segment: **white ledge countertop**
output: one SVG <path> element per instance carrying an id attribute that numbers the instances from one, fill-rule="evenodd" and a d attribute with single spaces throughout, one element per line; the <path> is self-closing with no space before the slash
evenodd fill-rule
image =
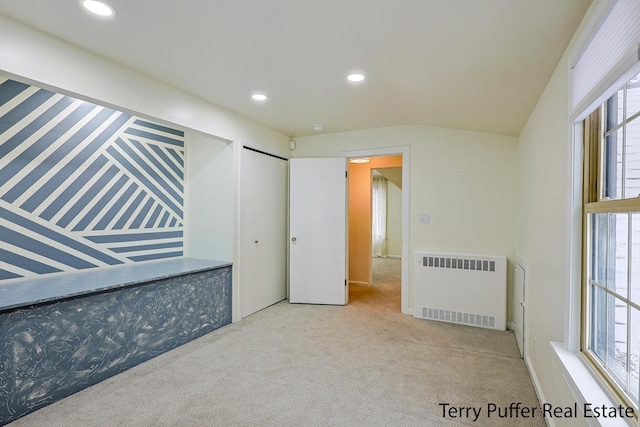
<path id="1" fill-rule="evenodd" d="M 149 261 L 124 265 L 95 268 L 70 272 L 57 273 L 34 277 L 12 280 L 7 283 L 0 283 L 0 311 L 4 311 L 88 294 L 136 285 L 141 283 L 231 266 L 229 262 L 213 261 L 181 257 L 162 260 Z"/>

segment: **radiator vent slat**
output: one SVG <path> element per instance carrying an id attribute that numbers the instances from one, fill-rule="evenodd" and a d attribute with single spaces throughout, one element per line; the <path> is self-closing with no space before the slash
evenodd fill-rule
<path id="1" fill-rule="evenodd" d="M 431 256 L 427 257 L 423 257 L 423 266 L 427 267 L 453 269 L 494 272 L 496 271 L 496 265 L 495 261 L 489 260 L 472 259 L 453 257 L 455 258 L 447 257 L 448 258 L 440 257 L 434 257 Z"/>
<path id="2" fill-rule="evenodd" d="M 433 320 L 439 320 L 449 322 L 478 326 L 482 326 L 488 328 L 495 328 L 495 318 L 494 316 L 471 313 L 464 313 L 455 311 L 439 309 L 428 307 L 424 307 L 422 310 L 422 318 Z"/>

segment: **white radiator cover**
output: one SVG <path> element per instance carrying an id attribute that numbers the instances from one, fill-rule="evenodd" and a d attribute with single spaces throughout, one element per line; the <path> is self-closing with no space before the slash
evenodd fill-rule
<path id="1" fill-rule="evenodd" d="M 506 257 L 498 256 L 421 252 L 415 251 L 414 258 L 413 315 L 420 318 L 449 322 L 500 330 L 506 330 L 507 278 Z"/>

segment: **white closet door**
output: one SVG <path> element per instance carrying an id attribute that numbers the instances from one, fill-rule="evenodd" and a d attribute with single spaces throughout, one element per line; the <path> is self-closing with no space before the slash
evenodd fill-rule
<path id="1" fill-rule="evenodd" d="M 288 165 L 286 160 L 243 148 L 241 156 L 241 254 L 239 275 L 242 318 L 285 299 L 286 299 L 287 237 L 287 205 Z"/>
<path id="2" fill-rule="evenodd" d="M 348 302 L 347 271 L 347 195 L 346 158 L 297 158 L 290 160 L 290 211 L 290 287 L 289 298 L 291 303 L 325 304 L 344 305 Z"/>

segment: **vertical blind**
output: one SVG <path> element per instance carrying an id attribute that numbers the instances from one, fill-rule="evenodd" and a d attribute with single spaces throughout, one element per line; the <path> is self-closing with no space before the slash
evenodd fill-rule
<path id="1" fill-rule="evenodd" d="M 633 74 L 637 74 L 640 70 L 640 0 L 603 0 L 591 19 L 590 24 L 576 45 L 570 58 L 570 110 L 572 122 L 582 120 L 598 105 L 605 101 L 617 88 Z"/>

